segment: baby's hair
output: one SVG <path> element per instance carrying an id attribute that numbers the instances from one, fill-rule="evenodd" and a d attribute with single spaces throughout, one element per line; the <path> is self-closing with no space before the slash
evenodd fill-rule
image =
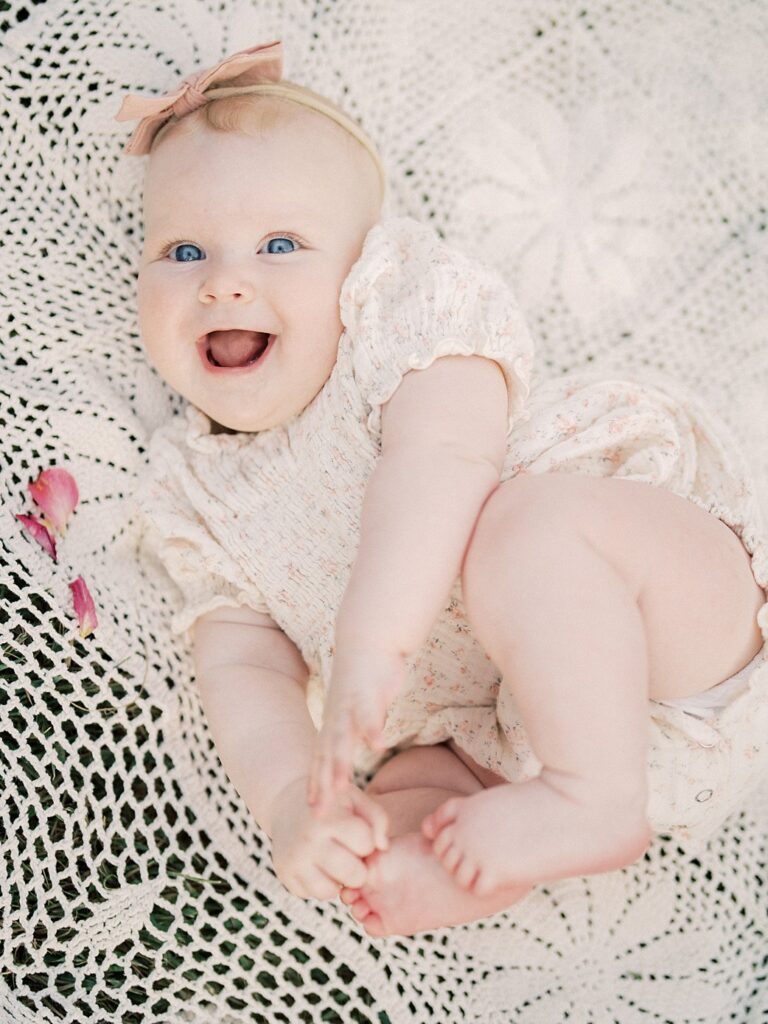
<path id="1" fill-rule="evenodd" d="M 362 143 L 330 116 L 308 104 L 306 100 L 315 101 L 338 112 L 350 121 L 349 115 L 337 104 L 309 88 L 282 78 L 279 86 L 289 94 L 279 96 L 242 91 L 242 87 L 226 81 L 210 91 L 211 97 L 202 107 L 180 118 L 174 116 L 162 126 L 153 139 L 150 152 L 156 148 L 160 140 L 170 133 L 189 133 L 202 126 L 220 132 L 242 132 L 262 137 L 281 126 L 290 126 L 305 118 L 307 110 L 322 117 L 327 124 L 333 125 L 338 139 L 342 139 L 351 153 L 365 148 Z M 292 101 L 290 93 L 297 94 L 296 102 Z"/>
<path id="2" fill-rule="evenodd" d="M 243 93 L 233 82 L 224 82 L 213 90 L 217 95 L 197 111 L 180 118 L 172 117 L 157 133 L 152 144 L 153 149 L 164 135 L 178 126 L 180 131 L 191 131 L 200 124 L 218 131 L 242 131 L 253 128 L 267 132 L 282 123 L 289 124 L 299 119 L 301 115 L 296 105 L 287 98 L 264 95 Z M 282 78 L 280 85 L 291 91 L 315 98 L 344 114 L 338 105 L 307 88 Z M 232 93 L 226 96 L 226 90 L 232 88 Z"/>

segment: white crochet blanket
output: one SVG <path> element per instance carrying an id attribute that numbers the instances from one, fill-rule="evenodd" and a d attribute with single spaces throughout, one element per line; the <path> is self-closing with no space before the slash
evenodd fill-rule
<path id="1" fill-rule="evenodd" d="M 339 904 L 304 902 L 285 892 L 272 873 L 267 845 L 215 756 L 191 679 L 191 655 L 168 630 L 179 597 L 158 564 L 138 553 L 141 533 L 130 497 L 149 434 L 180 406 L 141 358 L 133 298 L 140 233 L 141 160 L 120 155 L 129 130 L 113 121 L 125 89 L 167 91 L 178 77 L 258 41 L 284 40 L 287 76 L 321 91 L 350 110 L 379 142 L 392 182 L 392 211 L 423 219 L 499 268 L 517 290 L 550 375 L 590 368 L 631 377 L 634 368 L 660 369 L 696 391 L 742 438 L 768 510 L 768 324 L 766 248 L 768 140 L 768 5 L 750 0 L 474 0 L 49 0 L 20 22 L 21 3 L 0 15 L 13 28 L 2 41 L 2 302 L 5 325 L 0 353 L 2 552 L 0 567 L 0 767 L 4 784 L 0 823 L 0 1022 L 128 1024 L 277 1022 L 595 1024 L 757 1022 L 768 1014 L 766 967 L 768 786 L 764 786 L 704 849 L 686 849 L 661 839 L 629 870 L 541 887 L 511 911 L 484 922 L 407 939 L 369 940 Z M 25 485 L 52 464 L 67 466 L 80 485 L 81 499 L 56 564 L 21 531 L 14 513 L 32 511 Z M 82 573 L 97 603 L 98 632 L 79 640 L 67 582 Z"/>

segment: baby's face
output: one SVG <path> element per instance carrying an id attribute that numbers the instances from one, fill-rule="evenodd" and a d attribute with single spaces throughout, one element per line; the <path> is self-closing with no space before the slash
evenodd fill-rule
<path id="1" fill-rule="evenodd" d="M 371 189 L 372 177 L 336 135 L 337 125 L 311 114 L 298 125 L 280 125 L 262 138 L 201 128 L 190 133 L 170 133 L 150 156 L 144 192 L 145 235 L 138 280 L 139 327 L 150 362 L 172 387 L 219 424 L 238 431 L 259 431 L 281 424 L 308 405 L 326 382 L 335 362 L 342 325 L 339 318 L 339 291 L 378 215 L 378 203 Z M 271 341 L 263 356 L 261 336 Z"/>

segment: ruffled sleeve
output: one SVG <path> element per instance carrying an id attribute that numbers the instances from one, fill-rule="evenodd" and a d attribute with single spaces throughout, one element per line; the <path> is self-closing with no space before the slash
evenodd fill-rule
<path id="1" fill-rule="evenodd" d="M 144 528 L 142 544 L 161 563 L 180 592 L 179 606 L 170 621 L 172 633 L 185 634 L 200 615 L 220 606 L 245 606 L 269 614 L 270 610 L 258 589 L 223 548 L 211 531 L 200 509 L 206 494 L 186 459 L 176 423 L 160 429 L 151 438 L 147 465 L 138 482 L 135 499 L 141 515 Z"/>
<path id="2" fill-rule="evenodd" d="M 534 350 L 527 326 L 508 285 L 497 271 L 443 243 L 432 228 L 409 217 L 398 217 L 380 222 L 369 231 L 360 256 L 343 283 L 340 296 L 340 318 L 347 332 L 353 376 L 368 411 L 367 428 L 380 444 L 381 406 L 388 401 L 409 369 L 424 369 L 440 356 L 457 354 L 480 355 L 497 361 L 504 374 L 508 391 L 508 436 L 516 422 L 529 418 L 525 408 L 530 388 Z"/>

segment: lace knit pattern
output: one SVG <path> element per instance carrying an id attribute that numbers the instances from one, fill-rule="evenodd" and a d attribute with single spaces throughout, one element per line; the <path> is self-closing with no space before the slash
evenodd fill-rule
<path id="1" fill-rule="evenodd" d="M 401 3 L 396 0 L 139 0 L 48 0 L 19 21 L 20 3 L 0 16 L 14 27 L 2 39 L 4 249 L 0 484 L 6 516 L 0 565 L 3 771 L 0 1016 L 2 1024 L 314 1022 L 595 1022 L 756 1023 L 768 1014 L 765 945 L 768 786 L 753 792 L 704 845 L 659 838 L 637 864 L 623 871 L 542 886 L 509 912 L 475 924 L 406 939 L 368 940 L 340 904 L 304 902 L 287 893 L 272 873 L 268 847 L 216 758 L 193 684 L 187 639 L 169 626 L 180 607 L 179 589 L 143 542 L 134 498 L 153 432 L 182 411 L 182 403 L 145 366 L 134 312 L 142 161 L 120 155 L 128 129 L 113 122 L 125 89 L 167 91 L 177 78 L 259 40 L 284 39 L 287 76 L 326 94 L 356 116 L 380 145 L 393 188 L 391 212 L 431 224 L 452 246 L 478 254 L 510 284 L 532 333 L 546 386 L 573 386 L 587 372 L 623 380 L 658 371 L 698 397 L 738 438 L 764 508 L 768 505 L 768 353 L 765 312 L 768 76 L 765 67 L 768 9 L 751 1 L 636 0 L 578 5 L 563 0 Z M 81 500 L 55 565 L 12 517 L 30 510 L 26 484 L 49 465 L 65 465 L 79 481 Z M 66 582 L 80 572 L 87 579 L 99 612 L 98 632 L 80 641 Z"/>

